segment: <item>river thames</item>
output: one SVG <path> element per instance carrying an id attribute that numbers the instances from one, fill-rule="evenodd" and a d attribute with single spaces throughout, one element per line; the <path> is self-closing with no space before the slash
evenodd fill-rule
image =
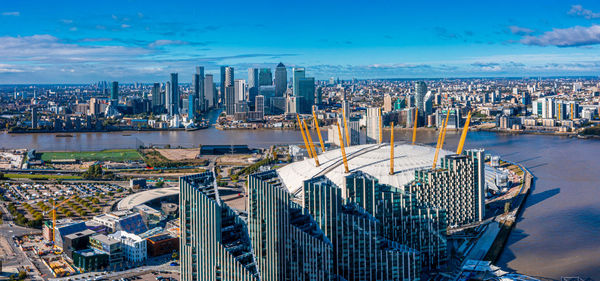
<path id="1" fill-rule="evenodd" d="M 526 208 L 509 238 L 507 246 L 500 258 L 498 265 L 525 274 L 559 279 L 563 276 L 582 276 L 600 280 L 600 195 L 600 171 L 600 141 L 541 135 L 515 135 L 486 132 L 470 132 L 465 147 L 470 148 L 484 148 L 487 152 L 526 166 L 537 178 L 534 188 L 526 202 Z M 268 147 L 275 144 L 300 144 L 302 139 L 299 131 L 281 130 L 236 130 L 222 131 L 211 128 L 189 132 L 183 131 L 87 133 L 72 133 L 73 137 L 58 137 L 54 134 L 0 134 L 0 148 L 33 148 L 43 151 L 68 151 L 134 148 L 140 145 L 169 145 L 173 147 L 197 147 L 201 144 L 246 144 L 252 147 Z M 435 145 L 437 135 L 436 131 L 418 131 L 417 142 Z M 455 150 L 459 137 L 459 132 L 448 132 L 445 149 Z M 411 131 L 397 131 L 395 140 L 404 141 L 410 139 Z"/>

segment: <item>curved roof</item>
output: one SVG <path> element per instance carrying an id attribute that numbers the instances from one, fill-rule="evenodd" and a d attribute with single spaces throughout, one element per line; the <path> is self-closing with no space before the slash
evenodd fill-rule
<path id="1" fill-rule="evenodd" d="M 118 210 L 128 210 L 138 205 L 146 203 L 153 200 L 174 195 L 178 195 L 180 191 L 178 186 L 174 187 L 170 187 L 154 189 L 140 192 L 132 194 L 124 198 L 118 202 L 117 207 Z"/>
<path id="2" fill-rule="evenodd" d="M 401 187 L 413 180 L 415 170 L 431 167 L 435 153 L 435 147 L 419 145 L 403 144 L 396 144 L 394 150 L 394 175 L 389 175 L 390 144 L 369 144 L 347 147 L 346 152 L 350 172 L 359 170 L 371 175 L 378 179 L 380 183 L 387 184 L 397 187 Z M 342 187 L 344 179 L 344 167 L 340 148 L 320 154 L 318 158 L 321 164 L 319 167 L 315 167 L 314 159 L 308 159 L 290 164 L 278 169 L 279 175 L 285 185 L 291 193 L 300 193 L 303 181 L 316 176 L 325 175 L 337 185 Z M 442 150 L 439 154 L 440 158 L 452 152 Z"/>

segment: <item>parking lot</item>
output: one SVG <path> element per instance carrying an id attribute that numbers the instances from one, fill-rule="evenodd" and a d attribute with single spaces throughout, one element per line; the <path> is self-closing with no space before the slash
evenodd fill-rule
<path id="1" fill-rule="evenodd" d="M 17 183 L 5 182 L 2 186 L 6 192 L 5 196 L 10 199 L 17 201 L 26 201 L 44 199 L 53 199 L 61 196 L 66 197 L 76 195 L 83 197 L 95 195 L 98 193 L 103 193 L 107 194 L 112 193 L 118 193 L 124 190 L 121 186 L 110 184 L 88 183 L 66 183 L 56 184 Z"/>

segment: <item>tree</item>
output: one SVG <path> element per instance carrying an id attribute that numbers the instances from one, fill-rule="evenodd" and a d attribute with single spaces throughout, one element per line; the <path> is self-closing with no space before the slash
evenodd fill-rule
<path id="1" fill-rule="evenodd" d="M 4 179 L 4 174 L 2 173 L 0 173 L 0 179 Z"/>
<path id="2" fill-rule="evenodd" d="M 173 252 L 171 258 L 174 260 L 178 260 L 179 256 L 178 257 L 178 252 Z"/>

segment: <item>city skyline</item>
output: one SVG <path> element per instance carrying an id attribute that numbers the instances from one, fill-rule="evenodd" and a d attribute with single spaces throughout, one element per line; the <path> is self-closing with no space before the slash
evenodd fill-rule
<path id="1" fill-rule="evenodd" d="M 205 65 L 207 74 L 218 74 L 220 65 L 228 65 L 238 69 L 239 78 L 246 79 L 246 68 L 274 68 L 281 61 L 289 68 L 306 67 L 312 77 L 321 80 L 331 77 L 350 79 L 486 77 L 569 76 L 596 76 L 600 65 L 597 53 L 600 42 L 600 5 L 591 1 L 540 1 L 484 3 L 430 1 L 426 3 L 345 2 L 337 1 L 275 4 L 269 1 L 231 2 L 238 8 L 227 15 L 204 12 L 219 9 L 218 3 L 198 3 L 179 1 L 167 6 L 154 2 L 129 1 L 125 2 L 107 1 L 104 7 L 67 1 L 48 3 L 41 1 L 5 3 L 0 11 L 0 84 L 57 83 L 86 83 L 102 80 L 149 83 L 168 80 L 168 73 L 179 73 L 182 84 L 191 82 L 196 65 Z"/>

